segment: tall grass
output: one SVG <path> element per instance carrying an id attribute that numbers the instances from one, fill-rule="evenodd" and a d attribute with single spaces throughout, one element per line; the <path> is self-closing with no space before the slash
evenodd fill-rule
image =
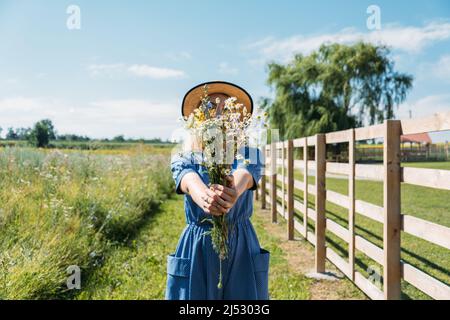
<path id="1" fill-rule="evenodd" d="M 0 299 L 38 299 L 61 298 L 70 295 L 66 288 L 67 266 L 78 265 L 87 274 L 102 263 L 103 254 L 111 245 L 126 242 L 139 228 L 146 215 L 150 213 L 170 194 L 172 183 L 168 170 L 161 170 L 161 166 L 167 166 L 168 157 L 139 152 L 111 156 L 89 152 L 77 152 L 63 153 L 59 151 L 50 152 L 24 148 L 7 148 L 0 151 Z"/>

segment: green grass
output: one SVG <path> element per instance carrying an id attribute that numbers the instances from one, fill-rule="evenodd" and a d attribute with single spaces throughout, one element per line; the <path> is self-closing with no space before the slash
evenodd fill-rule
<path id="1" fill-rule="evenodd" d="M 165 201 L 160 210 L 146 219 L 139 233 L 125 245 L 116 245 L 105 258 L 105 263 L 101 268 L 97 269 L 83 286 L 77 299 L 163 299 L 166 282 L 166 258 L 168 254 L 174 251 L 182 230 L 185 226 L 183 210 L 183 202 L 181 197 Z"/>
<path id="2" fill-rule="evenodd" d="M 107 255 L 104 266 L 95 271 L 81 291 L 78 297 L 80 299 L 163 299 L 166 282 L 166 256 L 174 251 L 180 235 L 185 225 L 182 197 L 177 196 L 163 203 L 160 211 L 149 218 L 139 234 L 127 246 L 118 246 Z M 314 280 L 306 278 L 303 274 L 293 271 L 289 267 L 285 252 L 280 248 L 278 239 L 267 232 L 261 219 L 257 217 L 252 217 L 255 227 L 262 246 L 270 251 L 271 255 L 270 268 L 270 282 L 269 287 L 271 299 L 308 299 L 310 295 L 310 286 Z"/>
<path id="3" fill-rule="evenodd" d="M 425 168 L 433 169 L 450 170 L 450 161 L 438 161 L 434 162 L 406 162 L 402 163 L 402 166 L 406 167 L 410 167 Z"/>
<path id="4" fill-rule="evenodd" d="M 429 188 L 406 184 L 402 184 L 401 188 L 402 198 L 402 213 L 407 214 L 449 227 L 450 227 L 450 202 L 445 200 L 450 198 L 450 191 Z M 402 259 L 407 262 L 445 283 L 450 285 L 450 252 L 446 249 L 402 232 Z M 356 180 L 356 198 L 379 206 L 383 206 L 383 186 L 382 182 L 362 180 Z M 355 219 L 356 227 L 356 233 L 380 247 L 383 245 L 383 236 L 382 224 L 358 214 Z M 326 217 L 348 229 L 348 214 L 346 209 L 327 201 L 326 206 Z M 327 245 L 343 257 L 348 258 L 348 244 L 327 230 Z M 356 258 L 356 266 L 358 271 L 368 276 L 367 268 L 371 267 L 379 269 L 382 276 L 382 267 L 361 252 L 357 251 Z M 348 183 L 346 179 L 326 178 L 326 189 L 348 195 Z M 408 299 L 428 299 L 426 295 L 407 283 L 402 282 L 403 298 Z M 295 197 L 303 203 L 303 191 L 296 190 Z M 314 196 L 308 195 L 308 206 L 314 209 Z M 295 179 L 302 181 L 303 177 L 299 170 L 295 174 Z M 313 232 L 314 228 L 314 221 L 308 220 L 309 229 Z M 302 222 L 302 214 L 297 213 L 296 218 Z M 309 177 L 309 183 L 314 185 L 314 177 Z M 435 166 L 441 168 L 446 167 L 441 164 Z"/>
<path id="5" fill-rule="evenodd" d="M 87 275 L 102 263 L 103 256 L 118 244 L 125 243 L 137 233 L 146 217 L 154 212 L 164 198 L 171 192 L 172 184 L 169 172 L 159 169 L 167 165 L 168 157 L 141 153 L 111 156 L 86 152 L 66 152 L 18 148 L 0 149 L 0 299 L 34 299 L 69 298 L 72 294 L 66 290 L 66 268 L 71 265 L 77 265 L 82 268 L 83 275 Z"/>

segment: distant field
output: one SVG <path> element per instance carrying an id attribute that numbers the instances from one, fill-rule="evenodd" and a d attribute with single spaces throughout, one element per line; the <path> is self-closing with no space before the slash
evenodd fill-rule
<path id="1" fill-rule="evenodd" d="M 66 149 L 89 150 L 97 150 L 101 149 L 105 150 L 126 149 L 130 149 L 141 145 L 150 146 L 157 146 L 161 148 L 172 148 L 174 144 L 164 143 L 158 143 L 136 142 L 121 142 L 99 141 L 50 141 L 50 148 Z M 26 141 L 6 140 L 0 140 L 0 147 L 25 147 L 29 145 Z"/>
<path id="2" fill-rule="evenodd" d="M 433 169 L 450 170 L 450 161 L 438 161 L 436 162 L 404 162 L 403 161 L 402 166 L 406 167 L 410 167 L 425 168 Z"/>

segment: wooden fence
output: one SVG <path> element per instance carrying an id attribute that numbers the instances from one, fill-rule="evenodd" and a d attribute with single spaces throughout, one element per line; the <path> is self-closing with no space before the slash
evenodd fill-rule
<path id="1" fill-rule="evenodd" d="M 450 171 L 442 170 L 401 167 L 400 152 L 400 135 L 450 130 L 450 112 L 415 120 L 387 120 L 382 124 L 273 143 L 265 146 L 266 164 L 266 174 L 261 180 L 257 195 L 264 210 L 268 204 L 271 209 L 272 221 L 276 223 L 279 213 L 287 220 L 287 239 L 293 240 L 295 229 L 315 247 L 315 271 L 319 273 L 325 272 L 325 260 L 329 260 L 350 279 L 371 299 L 401 299 L 401 279 L 435 299 L 450 299 L 450 287 L 415 267 L 401 260 L 401 231 L 450 250 L 450 228 L 406 214 L 401 214 L 401 182 L 438 189 L 450 190 Z M 355 164 L 355 141 L 383 138 L 383 165 Z M 383 176 L 383 190 L 384 198 L 382 207 L 355 198 L 355 181 L 357 177 L 380 180 Z M 383 248 L 379 247 L 361 236 L 355 234 L 355 214 L 359 214 L 383 224 Z M 381 289 L 361 273 L 355 269 L 355 253 L 357 249 L 378 263 L 383 267 L 383 284 Z M 326 162 L 326 144 L 349 143 L 349 163 Z M 348 196 L 326 189 L 326 173 L 348 175 Z M 326 201 L 348 209 L 348 229 L 326 217 Z M 326 230 L 348 243 L 348 260 L 342 257 L 326 245 Z M 294 160 L 294 150 L 302 147 L 304 156 L 302 160 Z M 295 169 L 303 169 L 303 181 L 299 181 L 294 178 Z M 308 184 L 308 178 L 310 170 L 315 171 L 315 184 Z M 315 197 L 314 208 L 308 207 L 308 193 Z M 315 147 L 314 160 L 308 159 L 308 147 Z M 294 198 L 295 189 L 303 193 L 303 202 Z M 308 231 L 308 220 L 314 222 L 314 232 Z M 296 212 L 303 216 L 303 222 L 294 217 Z M 282 175 L 276 174 L 281 166 Z"/>

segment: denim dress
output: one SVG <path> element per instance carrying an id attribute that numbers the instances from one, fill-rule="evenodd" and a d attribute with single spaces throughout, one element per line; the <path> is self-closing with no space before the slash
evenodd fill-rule
<path id="1" fill-rule="evenodd" d="M 250 220 L 253 210 L 253 192 L 261 176 L 263 164 L 261 152 L 257 149 L 252 149 L 256 151 L 250 164 L 244 164 L 242 160 L 235 160 L 232 167 L 232 172 L 238 168 L 244 168 L 251 174 L 254 180 L 254 187 L 250 190 L 246 190 L 238 199 L 236 203 L 226 216 L 230 225 L 228 258 L 222 261 L 223 285 L 221 289 L 218 288 L 220 262 L 217 254 L 213 249 L 210 236 L 204 233 L 211 228 L 210 222 L 202 222 L 203 218 L 212 217 L 205 213 L 193 200 L 189 195 L 184 195 L 184 203 L 185 215 L 187 224 L 182 233 L 175 252 L 167 257 L 167 284 L 165 298 L 169 300 L 202 300 L 211 299 L 215 300 L 224 299 L 228 300 L 233 299 L 268 300 L 268 284 L 269 252 L 261 248 L 254 229 Z M 207 174 L 197 160 L 199 155 L 191 153 L 172 157 L 171 169 L 176 186 L 176 192 L 180 194 L 180 182 L 184 175 L 190 172 L 198 173 L 205 184 L 208 185 L 209 181 Z M 249 153 L 250 148 L 246 148 L 244 152 Z"/>

